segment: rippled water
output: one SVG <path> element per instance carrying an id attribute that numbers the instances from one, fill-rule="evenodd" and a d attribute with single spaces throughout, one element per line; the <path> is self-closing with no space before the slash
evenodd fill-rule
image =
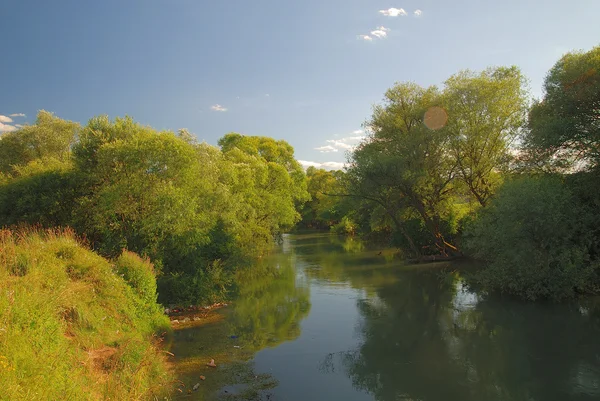
<path id="1" fill-rule="evenodd" d="M 278 250 L 251 273 L 240 278 L 239 298 L 223 312 L 223 319 L 210 326 L 177 332 L 174 347 L 183 365 L 197 354 L 219 354 L 226 360 L 218 391 L 210 391 L 211 398 L 287 400 L 406 400 L 451 401 L 522 400 L 527 401 L 600 400 L 600 309 L 592 299 L 565 305 L 526 303 L 479 294 L 469 289 L 459 272 L 469 267 L 451 263 L 405 266 L 392 250 L 369 248 L 357 241 L 324 234 L 286 235 Z M 198 342 L 211 337 L 208 353 Z M 240 368 L 233 372 L 226 369 L 236 360 Z"/>

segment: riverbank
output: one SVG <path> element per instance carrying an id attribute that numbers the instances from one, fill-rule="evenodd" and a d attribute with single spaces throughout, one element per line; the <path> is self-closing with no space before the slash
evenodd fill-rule
<path id="1" fill-rule="evenodd" d="M 277 383 L 269 374 L 256 374 L 250 361 L 257 350 L 252 347 L 237 335 L 231 333 L 231 327 L 228 323 L 230 312 L 228 304 L 219 303 L 210 306 L 200 307 L 176 308 L 168 310 L 173 332 L 173 340 L 168 354 L 172 363 L 177 380 L 172 397 L 176 399 L 219 399 L 224 397 L 229 400 L 240 400 L 257 399 L 259 393 L 275 387 Z"/>
<path id="2" fill-rule="evenodd" d="M 17 400 L 69 399 L 86 400 L 111 399 L 146 399 L 168 396 L 172 386 L 172 371 L 162 345 L 171 332 L 168 319 L 156 303 L 155 282 L 151 264 L 131 253 L 125 253 L 114 261 L 108 261 L 82 246 L 68 230 L 15 232 L 0 229 L 0 336 L 0 384 L 2 399 Z"/>

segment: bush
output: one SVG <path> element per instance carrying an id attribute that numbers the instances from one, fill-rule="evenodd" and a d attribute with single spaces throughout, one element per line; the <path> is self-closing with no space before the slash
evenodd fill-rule
<path id="1" fill-rule="evenodd" d="M 340 222 L 331 227 L 331 231 L 336 234 L 343 235 L 355 235 L 357 228 L 356 224 L 351 220 L 348 217 L 344 216 Z"/>
<path id="2" fill-rule="evenodd" d="M 140 299 L 146 306 L 151 306 L 156 305 L 156 301 L 157 295 L 156 291 L 157 287 L 153 264 L 147 259 L 143 259 L 133 252 L 123 250 L 122 254 L 116 259 L 115 266 L 118 274 L 122 276 Z"/>
<path id="3" fill-rule="evenodd" d="M 483 209 L 469 228 L 465 236 L 465 244 L 473 255 L 487 261 L 488 265 L 478 274 L 478 279 L 485 288 L 511 293 L 528 299 L 547 298 L 556 300 L 572 297 L 579 293 L 598 293 L 596 272 L 599 265 L 590 260 L 589 249 L 591 241 L 586 230 L 586 221 L 589 217 L 578 201 L 559 178 L 550 176 L 538 177 L 522 177 L 506 183 L 498 193 L 490 207 Z"/>

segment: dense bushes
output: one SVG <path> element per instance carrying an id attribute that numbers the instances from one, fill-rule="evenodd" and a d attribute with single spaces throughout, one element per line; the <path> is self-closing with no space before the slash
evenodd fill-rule
<path id="1" fill-rule="evenodd" d="M 490 207 L 481 210 L 477 220 L 472 224 L 466 238 L 467 247 L 472 250 L 473 255 L 490 263 L 478 274 L 482 284 L 488 288 L 512 293 L 529 299 L 544 298 L 560 299 L 571 297 L 579 293 L 595 292 L 600 289 L 597 284 L 597 263 L 591 261 L 590 248 L 594 240 L 585 229 L 590 215 L 560 178 L 555 176 L 535 176 L 518 178 L 505 184 L 500 190 Z"/>
<path id="2" fill-rule="evenodd" d="M 156 297 L 150 276 L 152 266 L 131 253 L 122 254 L 117 263 L 119 271 L 128 277 L 130 286 L 119 275 L 111 263 L 78 244 L 71 232 L 20 232 L 0 231 L 0 357 L 0 384 L 2 399 L 19 400 L 44 399 L 69 399 L 86 400 L 109 399 L 144 399 L 167 393 L 171 377 L 164 356 L 158 348 L 159 334 L 169 330 L 169 322 L 155 302 Z"/>

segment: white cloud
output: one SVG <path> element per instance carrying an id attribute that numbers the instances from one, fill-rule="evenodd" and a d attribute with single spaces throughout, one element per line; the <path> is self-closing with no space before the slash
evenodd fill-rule
<path id="1" fill-rule="evenodd" d="M 15 124 L 14 126 L 18 128 L 22 128 L 24 126 L 20 124 Z"/>
<path id="2" fill-rule="evenodd" d="M 422 10 L 418 9 L 414 11 L 414 16 L 417 17 L 421 16 L 422 14 Z"/>
<path id="3" fill-rule="evenodd" d="M 373 41 L 373 38 L 371 36 L 367 35 L 358 35 L 357 38 L 361 40 L 368 41 Z"/>
<path id="4" fill-rule="evenodd" d="M 372 35 L 380 39 L 387 37 L 387 32 L 391 31 L 390 30 L 390 29 L 381 26 L 370 32 L 371 34 Z"/>
<path id="5" fill-rule="evenodd" d="M 7 124 L 2 124 L 4 123 L 0 122 L 0 132 L 9 132 L 17 130 L 17 127 Z"/>
<path id="6" fill-rule="evenodd" d="M 0 123 L 10 123 L 14 121 L 10 118 L 10 117 L 2 115 L 0 115 Z"/>
<path id="7" fill-rule="evenodd" d="M 327 145 L 323 146 L 315 148 L 315 150 L 316 150 L 322 153 L 338 152 L 338 149 L 335 147 L 330 145 Z"/>
<path id="8" fill-rule="evenodd" d="M 216 105 L 211 106 L 211 110 L 221 112 L 226 112 L 228 109 L 219 104 L 214 104 Z"/>
<path id="9" fill-rule="evenodd" d="M 15 114 L 11 114 L 8 116 L 13 117 L 25 117 L 27 116 L 23 113 L 13 113 Z"/>
<path id="10" fill-rule="evenodd" d="M 404 9 L 400 8 L 401 9 L 395 8 L 390 8 L 386 10 L 382 10 L 378 11 L 385 16 L 394 17 L 401 16 L 405 16 L 408 14 L 407 13 Z"/>
<path id="11" fill-rule="evenodd" d="M 298 161 L 305 169 L 312 166 L 313 167 L 320 168 L 328 170 L 338 170 L 343 169 L 346 165 L 345 163 L 337 162 L 322 162 L 324 163 L 310 161 L 298 160 Z"/>
<path id="12" fill-rule="evenodd" d="M 322 153 L 328 153 L 341 151 L 351 151 L 366 137 L 363 130 L 355 130 L 349 136 L 337 139 L 326 140 L 327 145 L 316 148 L 315 149 Z"/>
<path id="13" fill-rule="evenodd" d="M 347 143 L 345 143 L 343 139 L 341 140 L 328 140 L 325 142 L 333 144 L 327 146 L 332 146 L 336 148 L 335 152 L 338 149 L 342 149 L 349 150 L 353 148 L 353 146 Z"/>

